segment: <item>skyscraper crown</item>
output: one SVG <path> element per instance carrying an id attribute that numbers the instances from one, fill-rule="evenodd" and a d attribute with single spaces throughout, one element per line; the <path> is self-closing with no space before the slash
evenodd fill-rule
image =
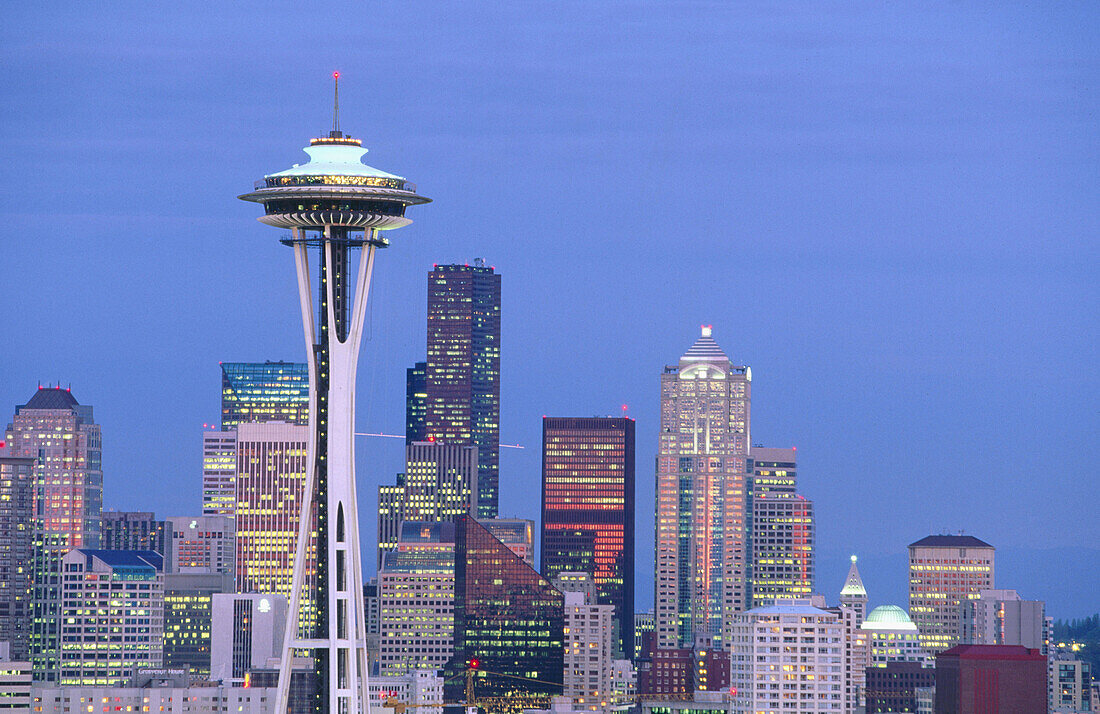
<path id="1" fill-rule="evenodd" d="M 729 363 L 731 360 L 711 336 L 713 326 L 705 325 L 701 329 L 701 335 L 681 358 L 681 362 Z"/>
<path id="2" fill-rule="evenodd" d="M 856 556 L 852 556 L 851 561 L 851 565 L 845 583 L 840 592 L 841 597 L 861 597 L 865 598 L 867 594 L 856 564 Z"/>

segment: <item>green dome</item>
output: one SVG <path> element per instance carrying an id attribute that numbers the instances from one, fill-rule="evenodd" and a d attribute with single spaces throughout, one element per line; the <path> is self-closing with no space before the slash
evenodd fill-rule
<path id="1" fill-rule="evenodd" d="M 886 630 L 918 630 L 904 609 L 894 605 L 885 605 L 874 608 L 861 625 L 861 629 Z"/>

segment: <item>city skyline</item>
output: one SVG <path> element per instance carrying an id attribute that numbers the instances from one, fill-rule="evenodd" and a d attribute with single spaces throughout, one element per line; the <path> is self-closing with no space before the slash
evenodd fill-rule
<path id="1" fill-rule="evenodd" d="M 5 181 L 13 236 L 52 216 L 80 228 L 8 244 L 2 274 L 13 286 L 28 268 L 47 265 L 70 278 L 17 307 L 0 398 L 21 405 L 41 379 L 70 383 L 104 428 L 104 506 L 174 516 L 201 512 L 201 424 L 218 420 L 217 361 L 300 360 L 288 261 L 232 192 L 283 159 L 290 144 L 328 124 L 328 71 L 346 72 L 345 116 L 382 165 L 401 165 L 438 201 L 379 267 L 381 301 L 363 360 L 383 359 L 360 383 L 360 431 L 402 433 L 405 367 L 423 359 L 425 272 L 432 264 L 486 258 L 502 274 L 501 439 L 527 448 L 501 452 L 501 515 L 535 517 L 524 496 L 538 485 L 538 421 L 542 414 L 618 414 L 622 402 L 636 421 L 639 464 L 656 454 L 657 369 L 689 346 L 699 323 L 712 324 L 734 361 L 753 365 L 758 402 L 754 441 L 799 449 L 800 490 L 815 502 L 818 536 L 817 591 L 829 593 L 841 584 L 847 553 L 859 553 L 864 577 L 885 602 L 903 602 L 905 544 L 931 533 L 964 529 L 997 546 L 999 575 L 1035 570 L 1032 581 L 1012 580 L 1025 597 L 1047 599 L 1054 617 L 1088 614 L 1095 606 L 1056 584 L 1036 552 L 1096 543 L 1095 482 L 1086 466 L 1097 461 L 1094 360 L 1096 204 L 1085 187 L 1094 185 L 1098 142 L 1084 129 L 1097 101 L 1078 88 L 1094 82 L 1097 52 L 1083 41 L 1096 10 L 1008 8 L 993 18 L 955 7 L 942 19 L 904 9 L 786 16 L 752 15 L 732 34 L 736 10 L 689 11 L 669 25 L 661 12 L 595 10 L 610 29 L 563 30 L 550 16 L 480 15 L 470 21 L 414 5 L 414 17 L 457 21 L 438 38 L 450 48 L 470 23 L 488 18 L 530 44 L 491 34 L 484 54 L 422 65 L 425 74 L 454 76 L 411 88 L 369 71 L 370 58 L 347 36 L 272 84 L 232 76 L 265 50 L 253 39 L 200 61 L 196 56 L 245 21 L 231 10 L 209 29 L 181 11 L 174 24 L 195 29 L 190 40 L 88 43 L 76 40 L 90 29 L 122 41 L 153 16 L 100 10 L 59 29 L 46 9 L 16 8 L 13 20 L 29 34 L 4 50 L 12 92 L 3 126 L 10 159 L 42 166 L 34 175 Z M 400 441 L 360 440 L 360 493 L 370 493 L 401 467 Z M 652 570 L 652 533 L 643 510 L 638 520 L 639 607 L 645 607 Z M 540 63 L 552 55 L 543 31 L 573 52 L 553 52 L 553 69 L 602 68 L 581 81 L 552 80 Z M 678 172 L 722 190 L 682 212 L 695 197 L 661 182 Z M 500 176 L 496 201 L 513 208 L 490 212 L 466 184 L 477 175 Z M 62 208 L 40 196 L 94 166 L 97 180 L 74 187 Z M 614 187 L 597 211 L 585 208 L 573 181 Z M 586 237 L 576 255 L 553 255 L 548 242 L 563 233 Z M 281 82 L 301 97 L 289 114 L 272 111 Z M 1025 512 L 1014 503 L 1039 474 L 1047 487 Z M 652 503 L 652 475 L 643 467 L 637 476 L 639 509 Z M 462 88 L 484 107 L 440 108 Z M 869 18 L 853 49 L 838 49 L 837 39 Z M 675 65 L 657 27 L 687 48 Z M 916 49 L 890 51 L 878 70 L 865 57 L 897 43 Z M 658 203 L 659 220 L 634 218 L 638 203 Z M 194 59 L 196 80 L 188 81 L 170 59 Z M 262 35 L 267 42 L 281 38 L 304 14 Z M 408 19 L 394 23 L 397 40 L 414 40 Z M 500 80 L 487 68 L 501 62 L 519 78 Z M 166 201 L 155 185 L 189 187 Z M 93 80 L 70 67 L 79 61 L 101 74 Z M 782 57 L 761 46 L 771 39 L 792 54 Z M 165 326 L 150 323 L 154 308 L 170 315 Z M 536 79 L 548 87 L 532 93 L 517 86 Z M 889 578 L 875 558 L 901 564 Z M 583 12 L 571 5 L 563 11 L 579 25 Z M 663 92 L 671 106 L 647 112 Z M 1084 458 L 1063 460 L 1067 443 Z M 648 59 L 631 42 L 660 51 Z M 553 95 L 573 110 L 545 105 Z M 375 532 L 367 508 L 362 533 Z M 398 41 L 380 56 L 396 60 Z M 394 99 L 373 107 L 379 91 Z M 141 487 L 154 477 L 164 490 Z M 1085 564 L 1100 560 L 1093 544 Z"/>

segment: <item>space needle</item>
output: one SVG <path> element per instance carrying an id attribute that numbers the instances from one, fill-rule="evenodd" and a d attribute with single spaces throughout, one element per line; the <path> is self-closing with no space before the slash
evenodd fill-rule
<path id="1" fill-rule="evenodd" d="M 308 358 L 310 430 L 307 467 L 294 559 L 290 608 L 280 664 L 275 713 L 284 714 L 288 709 L 292 658 L 296 651 L 312 650 L 318 677 L 313 710 L 319 714 L 358 714 L 369 711 L 366 640 L 354 456 L 355 390 L 357 367 L 371 277 L 377 250 L 389 244 L 381 232 L 409 225 L 406 207 L 431 202 L 404 178 L 365 165 L 361 160 L 368 150 L 338 127 L 338 73 L 333 74 L 336 84 L 333 127 L 326 137 L 312 139 L 305 149 L 310 161 L 264 177 L 239 199 L 263 204 L 265 214 L 257 219 L 267 225 L 290 230 L 290 236 L 280 241 L 294 249 L 298 289 Z M 317 531 L 315 586 L 307 595 L 312 609 L 312 632 L 304 633 L 298 627 L 303 590 L 311 584 L 305 556 L 312 523 Z M 352 266 L 354 251 L 360 251 L 356 269 Z M 311 273 L 311 254 L 316 260 L 315 273 Z M 313 297 L 315 288 L 320 302 L 315 308 Z"/>

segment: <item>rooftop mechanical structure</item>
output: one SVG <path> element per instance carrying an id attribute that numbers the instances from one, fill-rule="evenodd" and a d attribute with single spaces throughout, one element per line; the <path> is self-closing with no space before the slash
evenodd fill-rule
<path id="1" fill-rule="evenodd" d="M 287 623 L 298 623 L 302 597 L 308 597 L 313 613 L 308 633 L 289 624 L 282 653 L 275 713 L 287 712 L 292 655 L 303 650 L 312 651 L 319 682 L 313 709 L 319 714 L 358 714 L 369 710 L 366 641 L 354 458 L 355 386 L 358 357 L 372 272 L 377 251 L 390 243 L 380 232 L 402 227 L 412 222 L 404 216 L 408 206 L 429 203 L 405 178 L 364 165 L 361 159 L 368 151 L 338 128 L 338 83 L 333 128 L 326 137 L 312 139 L 304 150 L 311 160 L 257 180 L 254 191 L 238 197 L 264 206 L 259 222 L 292 231 L 281 243 L 293 247 L 309 370 L 309 464 L 293 566 L 293 591 Z M 306 553 L 312 527 L 316 532 L 316 572 L 306 572 Z M 310 254 L 315 257 L 316 279 L 311 276 Z M 353 268 L 353 251 L 360 251 L 357 268 Z M 316 289 L 319 305 L 312 301 Z"/>

